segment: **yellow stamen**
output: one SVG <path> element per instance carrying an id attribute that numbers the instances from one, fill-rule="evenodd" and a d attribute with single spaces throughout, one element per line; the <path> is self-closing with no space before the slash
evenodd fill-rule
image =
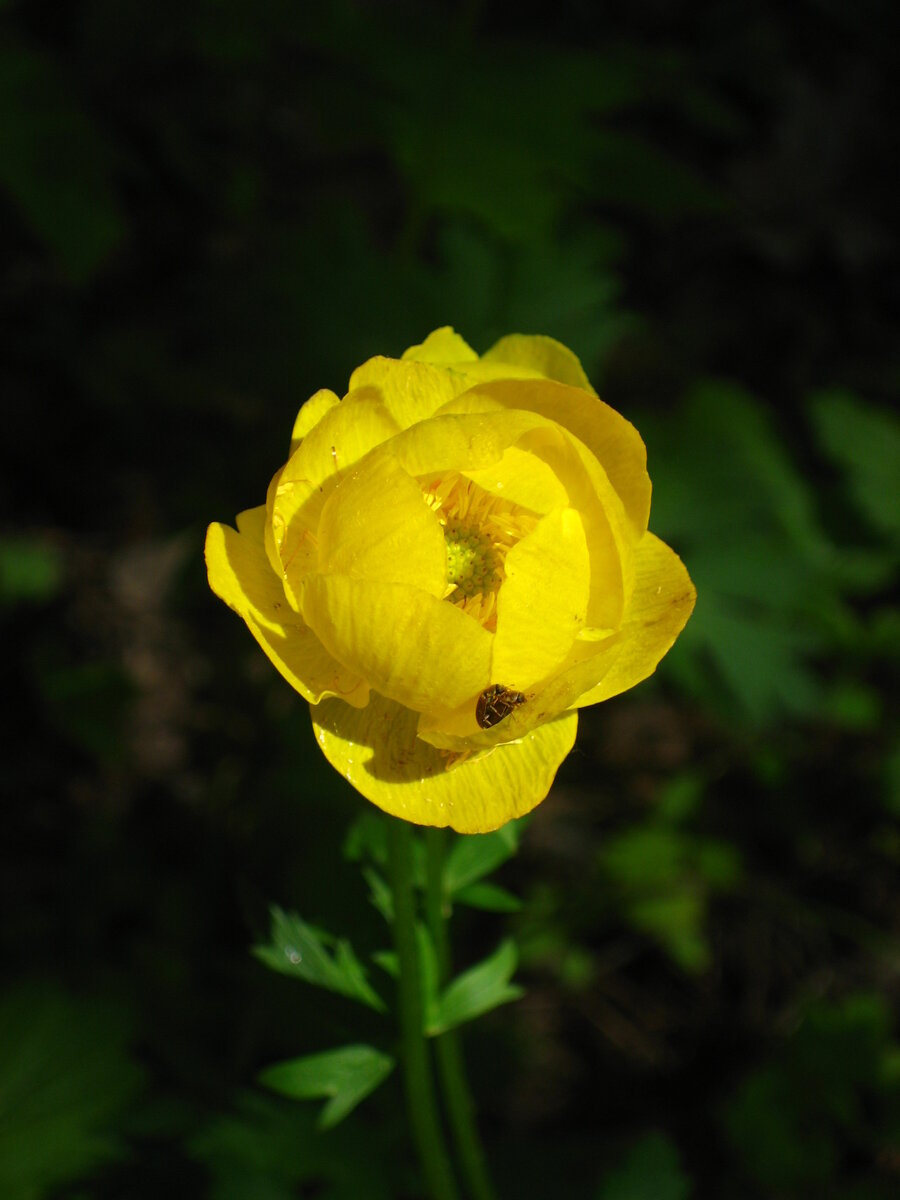
<path id="1" fill-rule="evenodd" d="M 457 472 L 448 472 L 445 476 L 421 481 L 426 501 L 436 513 L 444 531 L 448 565 L 448 586 L 446 598 L 491 631 L 496 628 L 496 595 L 505 577 L 504 564 L 508 551 L 537 524 L 538 516 L 515 504 L 494 495 Z"/>

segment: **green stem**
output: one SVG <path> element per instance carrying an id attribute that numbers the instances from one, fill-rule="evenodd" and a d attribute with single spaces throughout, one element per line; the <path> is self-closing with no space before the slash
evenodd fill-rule
<path id="1" fill-rule="evenodd" d="M 447 1114 L 465 1182 L 474 1200 L 495 1200 L 496 1196 L 488 1173 L 483 1149 L 480 1141 L 459 1038 L 452 1029 L 436 1037 L 436 1054 Z M 442 883 L 445 840 L 444 829 L 428 828 L 425 832 L 426 855 L 425 902 L 427 919 L 437 959 L 440 985 L 444 985 L 449 979 L 451 967 L 450 948 L 447 932 L 445 902 Z"/>
<path id="2" fill-rule="evenodd" d="M 460 1200 L 439 1120 L 428 1050 L 425 1040 L 416 930 L 416 918 L 412 863 L 412 830 L 406 822 L 393 818 L 388 820 L 388 849 L 393 892 L 394 918 L 393 925 L 399 972 L 398 995 L 407 1099 L 411 1126 L 425 1177 L 427 1189 L 432 1200 Z"/>

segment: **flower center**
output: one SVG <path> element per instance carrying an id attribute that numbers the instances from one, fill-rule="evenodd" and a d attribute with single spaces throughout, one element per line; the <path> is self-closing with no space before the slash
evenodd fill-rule
<path id="1" fill-rule="evenodd" d="M 445 598 L 492 631 L 496 628 L 496 596 L 505 577 L 504 564 L 508 551 L 537 524 L 538 516 L 515 504 L 497 497 L 455 471 L 439 478 L 422 481 L 426 502 L 436 513 L 444 532 L 448 566 L 448 590 Z"/>
<path id="2" fill-rule="evenodd" d="M 444 532 L 448 562 L 448 580 L 463 597 L 470 598 L 478 594 L 494 590 L 499 584 L 499 557 L 489 539 L 479 530 L 455 518 L 449 518 L 444 525 Z"/>

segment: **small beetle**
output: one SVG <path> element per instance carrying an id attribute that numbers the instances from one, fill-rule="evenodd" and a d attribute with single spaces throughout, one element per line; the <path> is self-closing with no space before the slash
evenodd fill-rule
<path id="1" fill-rule="evenodd" d="M 484 730 L 496 725 L 527 700 L 525 695 L 502 684 L 493 684 L 482 691 L 476 702 L 475 715 L 478 725 Z"/>

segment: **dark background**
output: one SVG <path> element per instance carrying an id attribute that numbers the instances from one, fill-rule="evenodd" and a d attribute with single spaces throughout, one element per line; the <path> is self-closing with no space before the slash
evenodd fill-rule
<path id="1" fill-rule="evenodd" d="M 249 954 L 275 901 L 373 951 L 387 938 L 341 841 L 365 805 L 317 756 L 306 709 L 206 585 L 201 551 L 205 525 L 261 502 L 300 403 L 319 386 L 343 390 L 351 370 L 372 353 L 394 354 L 450 322 L 480 351 L 505 332 L 547 332 L 573 347 L 601 393 L 645 434 L 654 486 L 653 528 L 681 552 L 700 590 L 693 621 L 652 682 L 583 715 L 578 743 L 499 880 L 525 901 L 514 916 L 457 911 L 456 959 L 466 966 L 512 931 L 528 996 L 474 1025 L 468 1042 L 484 1132 L 502 1196 L 638 1200 L 888 1200 L 900 1191 L 900 1045 L 897 1040 L 900 784 L 896 702 L 887 689 L 900 652 L 900 618 L 890 602 L 900 547 L 900 431 L 890 407 L 898 389 L 898 140 L 888 115 L 896 56 L 894 6 L 884 2 L 607 3 L 301 4 L 287 0 L 0 3 L 0 320 L 3 434 L 0 612 L 5 697 L 0 898 L 0 1194 L 12 1200 L 210 1197 L 214 1200 L 415 1196 L 396 1078 L 331 1134 L 314 1133 L 314 1106 L 282 1102 L 253 1083 L 267 1063 L 373 1035 L 351 1004 L 269 973 Z"/>

